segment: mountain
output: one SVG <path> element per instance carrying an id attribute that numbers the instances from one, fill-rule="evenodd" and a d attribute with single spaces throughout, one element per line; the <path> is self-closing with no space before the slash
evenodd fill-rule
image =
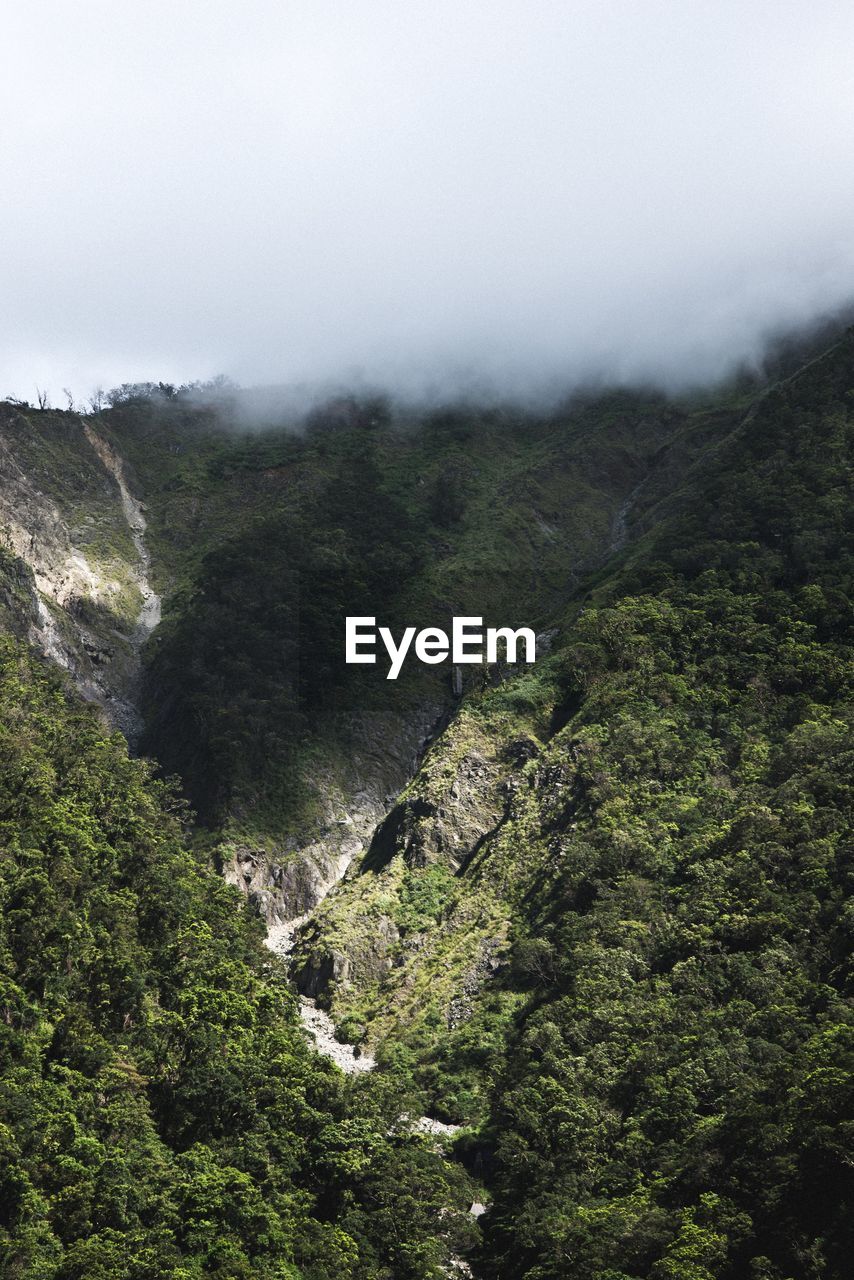
<path id="1" fill-rule="evenodd" d="M 546 411 L 454 405 L 415 412 L 378 398 L 341 398 L 294 422 L 271 406 L 250 431 L 240 391 L 125 386 L 95 415 L 1 408 L 0 507 L 8 533 L 0 574 L 5 650 L 4 976 L 9 986 L 5 1108 L 10 1213 L 1 1222 L 8 1274 L 50 1276 L 477 1276 L 487 1280 L 787 1280 L 843 1277 L 852 1248 L 851 763 L 851 444 L 854 331 L 819 352 L 783 347 L 772 374 L 676 400 L 650 389 L 592 389 Z M 369 614 L 396 633 L 469 615 L 539 633 L 533 667 L 405 665 L 399 680 L 343 662 L 344 619 Z M 306 1045 L 293 988 L 303 1005 L 376 1069 L 345 1078 Z M 264 923 L 293 949 L 285 962 L 260 947 Z M 131 759 L 113 725 L 156 765 Z"/>

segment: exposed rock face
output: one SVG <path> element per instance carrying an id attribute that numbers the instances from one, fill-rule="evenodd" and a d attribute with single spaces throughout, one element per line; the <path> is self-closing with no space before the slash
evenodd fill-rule
<path id="1" fill-rule="evenodd" d="M 133 575 L 142 597 L 142 601 L 133 637 L 137 649 L 159 624 L 161 620 L 162 606 L 161 597 L 153 588 L 150 582 L 151 561 L 144 537 L 147 525 L 141 501 L 132 495 L 126 480 L 124 462 L 106 440 L 100 437 L 90 423 L 85 423 L 84 429 L 85 436 L 108 472 L 113 478 L 118 489 L 123 511 L 138 558 Z"/>
<path id="2" fill-rule="evenodd" d="M 490 759 L 475 745 L 453 760 L 453 770 L 425 771 L 377 829 L 365 860 L 368 869 L 379 869 L 397 855 L 402 855 L 408 867 L 423 869 L 437 862 L 445 862 L 454 872 L 459 871 L 476 852 L 480 842 L 495 826 L 503 812 L 505 801 L 500 785 L 501 773 L 494 759 Z"/>
<path id="3" fill-rule="evenodd" d="M 7 546 L 30 570 L 32 604 L 27 622 L 26 637 L 67 672 L 84 698 L 101 706 L 109 722 L 134 739 L 141 725 L 133 700 L 139 669 L 139 648 L 160 618 L 160 600 L 149 584 L 150 561 L 143 540 L 145 525 L 140 503 L 129 493 L 120 459 L 90 426 L 71 414 L 39 415 L 37 437 L 30 420 L 8 406 L 0 415 L 0 524 Z M 57 452 L 51 466 L 39 459 Z"/>
<path id="4" fill-rule="evenodd" d="M 313 998 L 327 996 L 331 988 L 354 983 L 362 986 L 380 981 L 393 967 L 392 951 L 400 937 L 399 930 L 388 916 L 381 915 L 372 921 L 373 927 L 369 938 L 356 937 L 345 951 L 333 949 L 313 953 L 309 961 L 296 971 L 295 977 L 300 991 Z"/>
<path id="5" fill-rule="evenodd" d="M 449 1029 L 454 1029 L 469 1020 L 472 1015 L 475 998 L 485 984 L 503 964 L 499 952 L 501 939 L 490 939 L 483 943 L 477 959 L 463 975 L 460 985 L 460 990 L 450 999 L 447 1010 L 446 1021 Z"/>
<path id="6" fill-rule="evenodd" d="M 363 850 L 365 843 L 354 833 L 355 823 L 348 814 L 337 824 L 341 829 L 332 827 L 320 838 L 297 850 L 271 854 L 241 845 L 235 846 L 232 858 L 225 866 L 225 879 L 245 892 L 253 905 L 269 924 L 281 924 L 305 915 L 321 902 L 331 888 L 343 877 L 355 856 Z"/>
<path id="7" fill-rule="evenodd" d="M 323 808 L 314 839 L 273 850 L 253 848 L 243 844 L 222 844 L 220 851 L 225 879 L 243 891 L 270 927 L 300 920 L 316 908 L 369 848 L 396 795 L 413 774 L 442 708 L 432 705 L 423 709 L 416 723 L 408 726 L 393 722 L 366 719 L 350 728 L 357 746 L 341 775 L 328 772 L 315 779 Z"/>
<path id="8" fill-rule="evenodd" d="M 329 818 L 316 839 L 301 847 L 273 851 L 251 848 L 244 845 L 222 845 L 225 879 L 243 892 L 269 925 L 282 925 L 306 916 L 345 875 L 354 858 L 364 850 L 366 841 L 385 810 L 379 800 L 362 794 L 359 798 L 362 803 L 351 812 L 336 806 Z"/>
<path id="9" fill-rule="evenodd" d="M 468 924 L 454 905 L 453 885 L 477 872 L 481 854 L 503 823 L 511 797 L 507 779 L 539 750 L 533 741 L 516 737 L 504 742 L 482 738 L 474 721 L 456 720 L 432 746 L 414 780 L 378 828 L 366 852 L 357 859 L 338 891 L 296 932 L 293 971 L 299 990 L 329 1007 L 339 1017 L 353 1012 L 366 998 L 387 1009 L 390 1022 L 404 1016 L 403 1009 L 418 1006 L 418 977 L 436 965 L 439 979 L 432 992 L 445 991 L 444 1016 L 448 1027 L 457 1027 L 470 1018 L 475 997 L 504 961 L 505 937 L 491 934 L 477 907 Z"/>

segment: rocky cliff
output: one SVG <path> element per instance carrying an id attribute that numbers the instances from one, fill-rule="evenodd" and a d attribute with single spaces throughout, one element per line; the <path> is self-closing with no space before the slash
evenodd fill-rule
<path id="1" fill-rule="evenodd" d="M 129 491 L 121 459 L 78 414 L 0 405 L 0 527 L 7 551 L 21 564 L 29 598 L 25 628 L 12 621 L 49 658 L 66 671 L 83 698 L 100 706 L 110 723 L 135 741 L 142 727 L 138 707 L 141 646 L 159 620 L 159 598 L 149 582 L 150 562 L 144 541 L 145 522 L 140 502 Z"/>

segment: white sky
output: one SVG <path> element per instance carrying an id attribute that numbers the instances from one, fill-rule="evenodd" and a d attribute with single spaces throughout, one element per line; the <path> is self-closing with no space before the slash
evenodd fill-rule
<path id="1" fill-rule="evenodd" d="M 482 380 L 512 389 L 599 372 L 680 380 L 709 377 L 754 349 L 770 325 L 796 323 L 854 297 L 854 4 L 822 0 L 213 0 L 8 0 L 3 7 L 3 73 L 0 79 L 0 392 L 34 398 L 36 385 L 84 397 L 94 385 L 148 378 L 183 381 L 224 371 L 245 384 L 362 377 L 404 387 Z"/>

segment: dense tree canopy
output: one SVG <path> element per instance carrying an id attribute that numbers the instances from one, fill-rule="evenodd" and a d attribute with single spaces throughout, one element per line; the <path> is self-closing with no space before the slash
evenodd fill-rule
<path id="1" fill-rule="evenodd" d="M 246 914 L 235 894 L 185 849 L 174 799 L 142 762 L 131 760 L 119 735 L 107 738 L 89 709 L 77 707 L 36 658 L 9 639 L 0 648 L 0 890 L 2 913 L 0 1028 L 0 1267 L 4 1275 L 72 1280 L 227 1277 L 421 1276 L 445 1255 L 456 1228 L 446 1207 L 463 1197 L 462 1178 L 397 1120 L 402 1101 L 362 1091 L 348 1097 L 337 1072 L 308 1049 L 280 963 L 259 947 L 260 926 Z"/>
<path id="2" fill-rule="evenodd" d="M 184 395 L 131 387 L 100 416 L 148 496 L 153 560 L 168 599 L 164 625 L 146 652 L 148 748 L 178 783 L 128 751 L 24 643 L 33 583 L 8 551 L 0 559 L 0 659 L 0 1271 L 23 1280 L 332 1280 L 438 1280 L 469 1264 L 485 1280 L 844 1280 L 854 1251 L 854 1008 L 852 1004 L 851 439 L 854 422 L 854 334 L 768 390 L 729 388 L 716 406 L 624 391 L 580 398 L 549 416 L 453 409 L 399 422 L 388 405 L 344 401 L 316 414 L 301 437 L 280 429 L 238 439 Z M 322 992 L 342 1031 L 378 1055 L 374 1075 L 350 1082 L 309 1048 L 285 966 L 261 947 L 262 928 L 199 853 L 227 828 L 270 843 L 311 839 L 312 770 L 353 746 L 338 734 L 367 702 L 389 736 L 419 699 L 445 714 L 435 738 L 364 859 L 317 912 L 298 943 L 296 975 L 346 970 Z M 473 672 L 458 703 L 428 682 L 388 691 L 343 670 L 341 618 L 350 612 L 427 625 L 440 609 L 547 626 L 551 649 L 531 670 Z M 464 1126 L 448 1155 L 411 1123 L 421 1113 Z M 182 785 L 203 812 L 204 836 L 180 798 Z M 480 1196 L 490 1205 L 477 1222 L 466 1210 Z"/>

